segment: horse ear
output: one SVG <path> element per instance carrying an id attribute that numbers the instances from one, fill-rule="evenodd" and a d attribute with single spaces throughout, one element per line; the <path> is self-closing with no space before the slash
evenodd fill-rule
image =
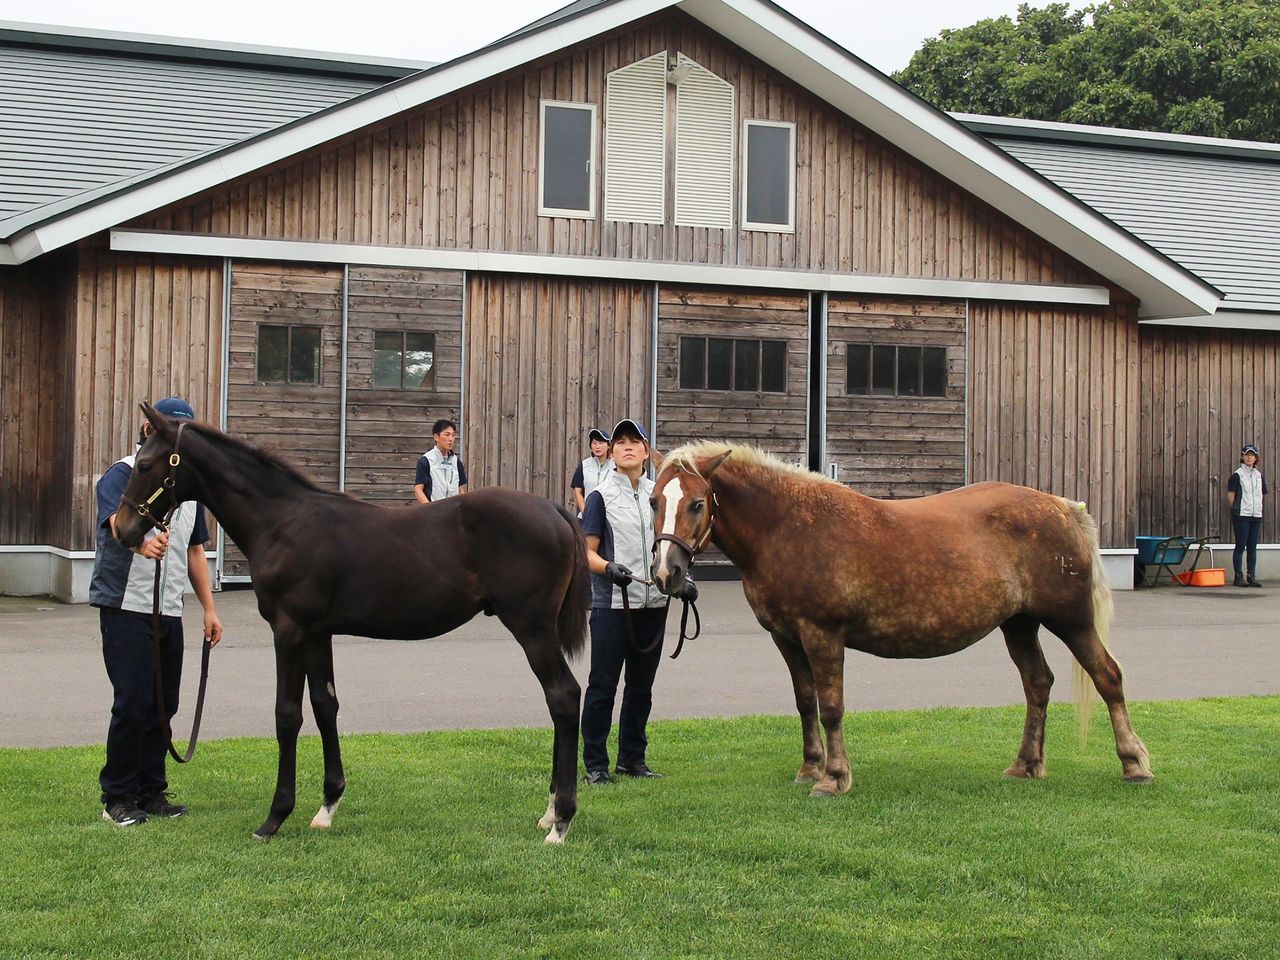
<path id="1" fill-rule="evenodd" d="M 709 478 L 713 472 L 721 466 L 732 454 L 732 448 L 706 462 L 701 469 L 703 476 Z"/>
<path id="2" fill-rule="evenodd" d="M 152 428 L 156 433 L 168 436 L 171 432 L 171 420 L 154 409 L 152 404 L 142 401 L 139 405 L 145 419 L 151 424 Z"/>
<path id="3" fill-rule="evenodd" d="M 655 471 L 660 470 L 665 459 L 664 455 L 659 452 L 656 448 L 650 448 L 649 455 Z"/>

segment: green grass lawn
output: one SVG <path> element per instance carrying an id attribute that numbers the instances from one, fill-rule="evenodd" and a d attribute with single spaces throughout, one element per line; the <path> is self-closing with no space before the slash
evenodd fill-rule
<path id="1" fill-rule="evenodd" d="M 155 958 L 382 957 L 838 957 L 1268 957 L 1280 949 L 1280 697 L 1135 704 L 1133 722 L 1151 749 L 1157 781 L 1147 788 L 1123 784 L 1103 710 L 1086 751 L 1078 746 L 1071 710 L 1053 708 L 1048 729 L 1048 781 L 1003 780 L 1021 733 L 1023 709 L 956 709 L 850 715 L 846 726 L 854 767 L 854 790 L 844 797 L 816 802 L 790 780 L 799 762 L 799 721 L 775 717 L 655 723 L 649 761 L 668 778 L 585 789 L 566 845 L 547 847 L 534 823 L 544 810 L 550 730 L 350 736 L 343 741 L 350 788 L 330 832 L 307 829 L 321 798 L 319 739 L 300 743 L 300 807 L 273 842 L 251 840 L 270 803 L 277 751 L 271 739 L 203 744 L 193 765 L 169 772 L 191 815 L 123 830 L 101 821 L 95 782 L 102 749 L 0 750 L 0 957 Z"/>

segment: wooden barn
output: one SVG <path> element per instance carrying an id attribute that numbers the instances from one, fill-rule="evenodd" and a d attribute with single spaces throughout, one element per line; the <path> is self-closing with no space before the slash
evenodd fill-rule
<path id="1" fill-rule="evenodd" d="M 472 485 L 507 485 L 563 501 L 588 428 L 629 415 L 650 423 L 659 449 L 698 437 L 750 441 L 875 496 L 913 497 L 988 478 L 1014 481 L 1087 502 L 1100 523 L 1113 583 L 1131 584 L 1134 535 L 1151 532 L 1226 534 L 1226 520 L 1201 496 L 1220 491 L 1242 437 L 1274 450 L 1277 325 L 1256 309 L 1249 330 L 1219 309 L 1237 295 L 1099 202 L 1087 203 L 1013 146 L 1059 141 L 940 113 L 772 4 L 758 0 L 582 0 L 498 42 L 445 65 L 341 64 L 295 53 L 193 48 L 135 38 L 0 33 L 0 62 L 37 59 L 66 74 L 76 58 L 104 60 L 86 74 L 137 77 L 140 103 L 211 73 L 235 74 L 255 102 L 292 104 L 292 116 L 245 110 L 259 126 L 155 150 L 153 120 L 140 109 L 114 110 L 92 159 L 33 148 L 59 110 L 49 84 L 32 83 L 21 108 L 41 122 L 0 131 L 0 151 L 27 152 L 29 172 L 0 191 L 0 590 L 84 598 L 92 555 L 95 479 L 133 444 L 140 399 L 181 393 L 205 419 L 284 453 L 319 483 L 382 502 L 405 503 L 434 418 L 455 417 Z M 219 541 L 216 562 L 223 581 L 251 575 L 232 543 Z M 98 169 L 99 180 L 67 185 L 81 167 Z M 109 162 L 145 153 L 140 168 Z"/>

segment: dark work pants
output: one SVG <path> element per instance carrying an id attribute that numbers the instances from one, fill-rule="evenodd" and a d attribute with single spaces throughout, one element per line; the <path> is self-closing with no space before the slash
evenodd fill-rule
<path id="1" fill-rule="evenodd" d="M 1233 519 L 1235 538 L 1235 547 L 1233 555 L 1234 574 L 1239 577 L 1242 572 L 1242 559 L 1247 547 L 1247 572 L 1250 577 L 1256 577 L 1257 561 L 1257 552 L 1262 526 L 1262 517 L 1243 517 L 1236 515 Z"/>
<path id="2" fill-rule="evenodd" d="M 624 689 L 619 719 L 618 766 L 629 767 L 644 763 L 647 744 L 646 727 L 652 704 L 652 686 L 662 654 L 662 643 L 654 643 L 664 635 L 667 608 L 663 607 L 632 610 L 592 609 L 590 619 L 591 641 L 591 665 L 582 716 L 583 757 L 586 770 L 607 770 L 609 766 L 607 744 L 618 683 L 625 665 Z M 632 618 L 634 645 L 628 636 L 625 619 L 628 615 Z M 639 651 L 651 644 L 654 648 L 646 654 Z"/>
<path id="3" fill-rule="evenodd" d="M 155 648 L 150 614 L 100 607 L 100 622 L 105 666 L 115 692 L 106 744 L 106 762 L 99 775 L 103 802 L 108 805 L 121 800 L 149 796 L 166 790 L 166 732 L 160 720 L 155 699 Z M 170 720 L 177 711 L 183 655 L 183 631 L 181 617 L 162 617 L 162 648 L 165 706 Z"/>

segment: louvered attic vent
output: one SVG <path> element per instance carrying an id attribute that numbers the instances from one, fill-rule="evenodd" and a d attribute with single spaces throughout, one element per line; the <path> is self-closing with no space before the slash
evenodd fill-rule
<path id="1" fill-rule="evenodd" d="M 676 89 L 675 223 L 679 226 L 707 227 L 729 229 L 733 228 L 733 178 L 735 95 L 734 86 L 682 54 L 678 54 L 677 70 L 684 74 Z"/>
<path id="2" fill-rule="evenodd" d="M 660 224 L 664 222 L 665 205 L 666 55 L 664 51 L 609 73 L 606 80 L 605 215 L 606 220 Z"/>

